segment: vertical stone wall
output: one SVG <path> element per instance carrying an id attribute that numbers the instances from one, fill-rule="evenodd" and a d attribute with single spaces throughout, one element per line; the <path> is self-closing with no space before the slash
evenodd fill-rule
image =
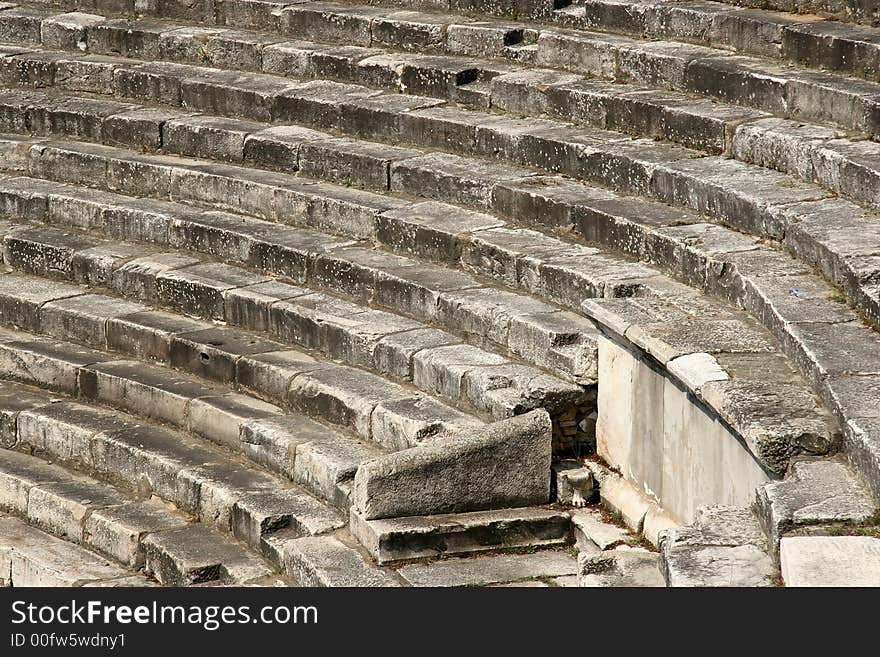
<path id="1" fill-rule="evenodd" d="M 598 454 L 612 467 L 659 503 L 664 509 L 684 523 L 693 522 L 698 507 L 709 504 L 748 506 L 753 502 L 755 487 L 771 479 L 739 439 L 710 411 L 665 372 L 637 350 L 602 336 L 599 343 L 599 371 L 598 416 L 596 433 Z"/>

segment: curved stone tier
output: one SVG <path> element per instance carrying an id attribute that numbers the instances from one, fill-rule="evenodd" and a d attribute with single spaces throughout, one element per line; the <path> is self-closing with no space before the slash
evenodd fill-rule
<path id="1" fill-rule="evenodd" d="M 798 584 L 828 546 L 805 538 L 874 523 L 880 480 L 880 215 L 874 28 L 713 3 L 525 0 L 353 3 L 226 0 L 147 6 L 101 0 L 100 9 L 63 1 L 0 8 L 0 235 L 7 272 L 0 276 L 0 364 L 4 444 L 0 578 L 29 582 L 25 563 L 41 563 L 32 581 L 187 584 L 423 585 L 541 581 L 587 585 L 771 585 L 788 573 Z M 51 545 L 114 561 L 89 573 L 60 575 L 33 532 L 52 534 Z M 546 548 L 534 554 L 433 560 L 528 546 Z M 600 459 L 550 463 L 594 448 Z M 617 516 L 571 508 L 597 502 Z M 194 560 L 192 547 L 208 542 L 217 549 Z M 580 560 L 557 549 L 575 542 Z M 633 545 L 637 533 L 660 552 Z"/>

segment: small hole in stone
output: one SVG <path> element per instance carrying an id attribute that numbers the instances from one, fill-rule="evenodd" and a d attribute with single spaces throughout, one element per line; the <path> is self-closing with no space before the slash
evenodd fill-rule
<path id="1" fill-rule="evenodd" d="M 514 29 L 516 30 L 511 30 L 505 33 L 503 42 L 505 46 L 512 46 L 517 45 L 523 42 L 524 38 L 524 31 L 521 29 Z"/>
<path id="2" fill-rule="evenodd" d="M 200 357 L 202 362 L 206 363 L 210 361 L 210 355 L 204 352 L 203 351 L 200 355 Z"/>

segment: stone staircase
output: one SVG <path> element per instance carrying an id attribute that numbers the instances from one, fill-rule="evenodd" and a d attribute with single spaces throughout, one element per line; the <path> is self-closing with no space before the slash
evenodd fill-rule
<path id="1" fill-rule="evenodd" d="M 843 541 L 874 526 L 880 483 L 880 211 L 879 50 L 872 27 L 711 2 L 469 0 L 357 3 L 208 0 L 196 2 L 61 1 L 0 5 L 0 233 L 6 270 L 0 277 L 0 415 L 0 580 L 13 585 L 273 584 L 322 586 L 491 585 L 772 585 L 819 541 Z M 652 391 L 616 388 L 621 369 L 605 355 L 622 344 L 674 384 L 750 455 L 747 469 L 729 455 L 710 465 L 691 457 L 700 436 L 673 437 L 675 429 L 640 424 Z M 632 463 L 677 458 L 693 490 L 637 482 Z M 669 453 L 607 438 L 619 432 L 664 434 Z M 551 457 L 589 454 L 597 444 L 603 460 L 555 464 L 551 498 Z M 829 5 L 811 8 L 871 23 L 871 12 Z"/>

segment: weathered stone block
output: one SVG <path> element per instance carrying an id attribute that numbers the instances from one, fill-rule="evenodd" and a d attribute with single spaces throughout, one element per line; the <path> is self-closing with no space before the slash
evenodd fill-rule
<path id="1" fill-rule="evenodd" d="M 362 464 L 355 478 L 354 497 L 355 508 L 368 520 L 391 517 L 467 511 L 542 503 L 549 499 L 551 435 L 550 420 L 546 413 L 538 411 L 519 417 L 489 425 L 483 429 L 467 430 L 454 437 L 439 439 Z"/>

